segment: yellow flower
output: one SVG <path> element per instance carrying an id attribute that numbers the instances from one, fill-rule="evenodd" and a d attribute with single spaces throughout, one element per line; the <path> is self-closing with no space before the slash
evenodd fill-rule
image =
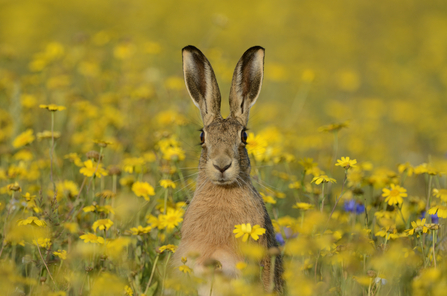
<path id="1" fill-rule="evenodd" d="M 312 204 L 304 203 L 297 202 L 293 207 L 294 208 L 305 210 L 310 210 L 308 209 L 315 207 Z"/>
<path id="2" fill-rule="evenodd" d="M 57 139 L 61 136 L 60 132 L 54 131 L 53 133 L 50 131 L 42 131 L 44 132 L 37 133 L 37 137 L 39 141 L 43 139 L 53 139 L 51 138 Z"/>
<path id="3" fill-rule="evenodd" d="M 311 182 L 316 184 L 318 185 L 322 183 L 328 183 L 328 182 L 332 183 L 336 183 L 336 180 L 332 178 L 330 178 L 326 175 L 321 175 L 313 178 Z"/>
<path id="4" fill-rule="evenodd" d="M 29 195 L 31 194 L 27 192 L 24 196 L 23 194 L 22 197 L 24 197 L 27 201 L 31 201 L 35 199 L 36 195 Z"/>
<path id="5" fill-rule="evenodd" d="M 171 253 L 175 253 L 175 252 L 177 248 L 177 246 L 170 244 L 166 245 L 164 245 L 160 247 L 159 248 L 159 252 L 162 253 L 167 250 L 173 252 Z"/>
<path id="6" fill-rule="evenodd" d="M 321 132 L 333 132 L 338 131 L 343 128 L 347 128 L 349 126 L 349 122 L 348 121 L 341 123 L 337 123 L 324 126 L 318 128 L 318 131 Z"/>
<path id="7" fill-rule="evenodd" d="M 176 185 L 172 180 L 166 179 L 160 181 L 160 186 L 164 187 L 162 188 L 166 188 L 170 187 L 174 189 L 176 188 Z"/>
<path id="8" fill-rule="evenodd" d="M 133 296 L 133 291 L 127 284 L 124 289 L 125 291 L 125 295 L 132 296 Z"/>
<path id="9" fill-rule="evenodd" d="M 92 228 L 95 232 L 98 227 L 99 229 L 100 230 L 108 230 L 114 223 L 109 219 L 101 219 L 94 222 Z"/>
<path id="10" fill-rule="evenodd" d="M 143 228 L 142 226 L 138 226 L 138 227 L 131 228 L 130 231 L 132 235 L 139 235 L 149 233 L 152 229 L 151 225 Z"/>
<path id="11" fill-rule="evenodd" d="M 240 261 L 236 264 L 236 268 L 239 270 L 242 270 L 246 268 L 247 267 L 247 263 L 242 261 Z"/>
<path id="12" fill-rule="evenodd" d="M 40 227 L 44 227 L 46 226 L 46 222 L 44 220 L 40 220 L 36 217 L 32 216 L 24 220 L 19 220 L 18 222 L 18 226 L 33 225 L 39 226 Z"/>
<path id="13" fill-rule="evenodd" d="M 21 192 L 22 190 L 19 184 L 20 183 L 15 182 L 15 183 L 7 185 L 7 189 L 10 191 L 17 191 Z"/>
<path id="14" fill-rule="evenodd" d="M 79 231 L 79 225 L 76 223 L 65 223 L 63 226 L 64 228 L 68 230 L 72 233 L 75 233 Z"/>
<path id="15" fill-rule="evenodd" d="M 135 171 L 140 172 L 142 171 L 142 167 L 145 163 L 145 159 L 141 157 L 133 157 L 131 158 L 125 158 L 123 161 L 123 168 L 125 172 L 132 173 Z"/>
<path id="16" fill-rule="evenodd" d="M 49 248 L 51 245 L 51 239 L 47 238 L 38 238 L 37 240 L 33 240 L 34 245 L 39 246 L 45 248 Z"/>
<path id="17" fill-rule="evenodd" d="M 420 220 L 415 221 L 417 222 L 412 221 L 411 224 L 413 228 L 408 230 L 405 231 L 407 231 L 409 235 L 413 235 L 416 232 L 420 232 L 427 233 L 428 231 L 428 229 L 425 223 L 426 221 L 425 217 L 424 219 Z"/>
<path id="18" fill-rule="evenodd" d="M 249 133 L 247 140 L 247 144 L 246 146 L 248 154 L 254 156 L 256 160 L 261 160 L 263 159 L 267 149 L 268 143 L 266 139 L 260 135 L 254 135 L 254 133 Z"/>
<path id="19" fill-rule="evenodd" d="M 334 165 L 336 166 L 340 166 L 346 169 L 348 169 L 352 167 L 356 167 L 357 160 L 353 159 L 351 161 L 349 157 L 341 157 L 341 159 L 338 159 L 336 164 Z"/>
<path id="20" fill-rule="evenodd" d="M 235 225 L 235 230 L 234 228 L 233 233 L 237 234 L 234 236 L 237 238 L 242 237 L 242 241 L 245 242 L 247 241 L 249 236 L 250 236 L 256 241 L 258 240 L 260 235 L 263 235 L 266 231 L 265 229 L 260 227 L 259 225 L 255 225 L 252 227 L 250 223 L 245 224 Z"/>
<path id="21" fill-rule="evenodd" d="M 438 217 L 443 218 L 447 218 L 447 208 L 446 206 L 438 205 L 440 206 L 435 206 L 429 209 L 428 213 L 431 215 L 439 214 L 438 215 Z"/>
<path id="22" fill-rule="evenodd" d="M 83 211 L 87 213 L 88 212 L 94 212 L 96 209 L 96 205 L 90 205 L 92 206 L 87 206 L 83 208 Z"/>
<path id="23" fill-rule="evenodd" d="M 54 112 L 57 111 L 61 111 L 66 109 L 67 108 L 63 106 L 59 106 L 54 104 L 45 105 L 42 104 L 38 106 L 43 109 L 48 109 L 46 110 Z"/>
<path id="24" fill-rule="evenodd" d="M 52 253 L 60 258 L 60 259 L 65 260 L 66 260 L 67 256 L 67 252 L 64 250 L 60 251 L 62 250 L 59 250 Z"/>
<path id="25" fill-rule="evenodd" d="M 80 236 L 80 238 L 84 240 L 85 243 L 92 242 L 90 243 L 104 244 L 104 238 L 96 236 L 96 235 L 91 233 L 87 233 L 85 234 Z"/>
<path id="26" fill-rule="evenodd" d="M 169 231 L 175 228 L 178 224 L 182 222 L 183 220 L 182 215 L 183 217 L 183 210 L 175 210 L 171 208 L 168 208 L 167 211 L 166 215 L 161 215 L 160 219 L 162 228 L 167 228 L 168 232 Z"/>
<path id="27" fill-rule="evenodd" d="M 188 267 L 188 266 L 184 264 L 184 265 L 178 267 L 180 271 L 181 271 L 186 274 L 190 274 L 192 271 L 192 269 Z"/>
<path id="28" fill-rule="evenodd" d="M 112 192 L 114 191 L 109 190 L 105 190 L 96 194 L 97 197 L 108 198 L 112 198 L 116 196 L 116 194 Z"/>
<path id="29" fill-rule="evenodd" d="M 291 189 L 299 189 L 301 186 L 300 182 L 296 181 L 294 182 L 289 184 L 288 187 Z"/>
<path id="30" fill-rule="evenodd" d="M 398 166 L 398 170 L 401 174 L 406 171 L 408 176 L 411 177 L 413 175 L 414 171 L 414 169 L 409 162 L 404 163 L 406 164 L 399 164 Z"/>
<path id="31" fill-rule="evenodd" d="M 403 200 L 402 197 L 407 197 L 408 195 L 403 187 L 398 186 L 393 184 L 391 184 L 391 190 L 385 188 L 384 187 L 382 197 L 386 197 L 385 202 L 387 202 L 389 205 L 402 204 Z"/>
<path id="32" fill-rule="evenodd" d="M 155 195 L 154 189 L 149 183 L 145 182 L 135 182 L 132 186 L 132 190 L 137 196 L 142 197 L 143 197 L 148 201 L 150 200 L 149 196 L 151 196 Z"/>
<path id="33" fill-rule="evenodd" d="M 84 165 L 83 164 L 80 157 L 79 157 L 77 153 L 70 153 L 66 155 L 65 154 L 64 159 L 67 159 L 73 162 L 76 166 L 80 167 Z"/>
<path id="34" fill-rule="evenodd" d="M 28 129 L 28 130 L 22 133 L 15 138 L 12 144 L 14 148 L 19 148 L 31 143 L 35 140 L 35 136 L 33 135 L 33 131 L 32 129 Z"/>
<path id="35" fill-rule="evenodd" d="M 265 195 L 264 193 L 260 193 L 260 194 L 262 197 L 265 203 L 276 204 L 276 199 L 275 201 L 274 197 Z"/>
<path id="36" fill-rule="evenodd" d="M 439 198 L 441 198 L 441 200 L 446 201 L 447 201 L 447 189 L 438 189 L 434 188 L 433 191 L 433 195 Z"/>
<path id="37" fill-rule="evenodd" d="M 308 171 L 317 166 L 318 164 L 313 162 L 313 158 L 302 158 L 304 159 L 300 159 L 300 161 L 298 162 L 302 167 L 303 165 L 304 170 Z"/>
<path id="38" fill-rule="evenodd" d="M 83 166 L 80 170 L 80 173 L 88 177 L 92 177 L 95 173 L 96 177 L 101 178 L 102 176 L 106 176 L 108 174 L 106 170 L 102 167 L 102 164 L 94 164 L 92 160 L 88 160 L 84 162 L 84 168 Z"/>

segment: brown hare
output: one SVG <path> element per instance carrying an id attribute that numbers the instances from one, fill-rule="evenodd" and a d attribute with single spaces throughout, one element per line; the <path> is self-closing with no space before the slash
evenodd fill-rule
<path id="1" fill-rule="evenodd" d="M 186 212 L 181 232 L 181 241 L 175 256 L 176 262 L 192 253 L 200 254 L 191 267 L 199 274 L 204 270 L 204 263 L 216 260 L 220 262 L 222 274 L 235 278 L 239 275 L 235 264 L 243 259 L 238 249 L 238 245 L 233 232 L 236 224 L 248 223 L 266 228 L 266 232 L 257 242 L 267 249 L 277 247 L 272 223 L 261 197 L 252 184 L 250 178 L 250 160 L 245 146 L 247 138 L 246 129 L 250 109 L 258 98 L 263 80 L 264 48 L 256 46 L 247 50 L 236 65 L 233 77 L 229 100 L 230 106 L 230 115 L 225 119 L 220 115 L 221 96 L 213 69 L 204 54 L 194 46 L 188 46 L 182 49 L 184 78 L 189 93 L 195 105 L 199 108 L 203 122 L 203 128 L 200 136 L 202 146 L 196 190 Z M 273 286 L 278 293 L 283 290 L 282 270 L 282 260 L 280 256 L 276 257 L 273 284 L 270 280 L 270 256 L 266 256 L 260 263 L 263 267 L 262 281 L 266 290 Z M 209 295 L 209 290 L 204 289 L 203 294 Z"/>

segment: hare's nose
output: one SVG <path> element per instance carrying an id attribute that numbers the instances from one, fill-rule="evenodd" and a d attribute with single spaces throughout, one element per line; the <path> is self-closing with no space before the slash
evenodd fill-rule
<path id="1" fill-rule="evenodd" d="M 215 164 L 213 164 L 214 167 L 222 173 L 224 173 L 227 169 L 231 167 L 232 162 L 231 162 L 227 165 L 222 167 Z"/>

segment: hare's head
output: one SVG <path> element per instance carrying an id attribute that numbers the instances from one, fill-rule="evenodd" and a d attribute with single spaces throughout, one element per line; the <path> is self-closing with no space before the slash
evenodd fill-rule
<path id="1" fill-rule="evenodd" d="M 194 103 L 200 110 L 204 126 L 200 137 L 202 144 L 201 170 L 205 170 L 206 177 L 216 185 L 229 185 L 237 182 L 237 178 L 242 174 L 247 177 L 251 168 L 245 145 L 247 139 L 246 128 L 249 116 L 249 111 L 258 98 L 261 88 L 263 76 L 264 49 L 258 46 L 252 47 L 245 52 L 237 64 L 233 76 L 229 99 L 230 109 L 230 115 L 225 119 L 220 115 L 221 96 L 214 72 L 209 62 L 202 52 L 193 46 L 183 47 L 183 67 L 185 82 L 189 93 Z"/>

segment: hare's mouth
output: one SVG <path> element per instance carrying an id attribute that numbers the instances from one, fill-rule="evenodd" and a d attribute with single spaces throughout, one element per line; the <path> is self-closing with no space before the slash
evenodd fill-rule
<path id="1" fill-rule="evenodd" d="M 234 183 L 234 180 L 224 179 L 226 178 L 220 178 L 222 179 L 218 179 L 213 182 L 214 183 L 217 185 L 221 185 L 221 186 L 225 185 L 229 185 Z"/>

